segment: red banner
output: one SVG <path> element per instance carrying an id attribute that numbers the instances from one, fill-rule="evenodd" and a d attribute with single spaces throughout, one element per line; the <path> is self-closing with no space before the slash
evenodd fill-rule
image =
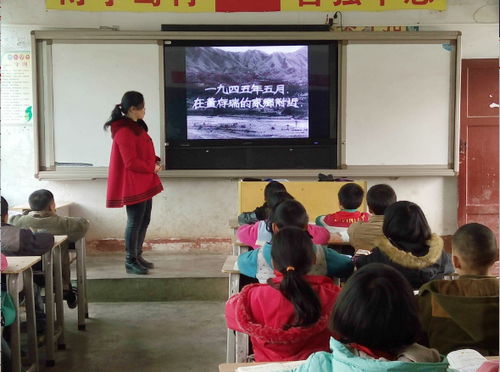
<path id="1" fill-rule="evenodd" d="M 261 12 L 276 11 L 280 11 L 281 5 L 281 0 L 220 0 L 216 0 L 216 12 Z"/>

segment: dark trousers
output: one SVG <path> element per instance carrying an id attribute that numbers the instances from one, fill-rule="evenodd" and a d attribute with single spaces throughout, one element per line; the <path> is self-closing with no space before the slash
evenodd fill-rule
<path id="1" fill-rule="evenodd" d="M 142 254 L 142 247 L 150 220 L 152 205 L 152 199 L 136 204 L 126 206 L 127 216 L 127 224 L 125 232 L 125 244 L 126 258 L 128 261 L 132 261 Z"/>

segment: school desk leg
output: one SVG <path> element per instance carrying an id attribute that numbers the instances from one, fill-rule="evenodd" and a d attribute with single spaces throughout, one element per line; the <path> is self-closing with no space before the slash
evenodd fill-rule
<path id="1" fill-rule="evenodd" d="M 82 251 L 83 263 L 83 276 L 85 305 L 85 318 L 89 318 L 88 302 L 87 281 L 86 260 L 86 243 L 85 238 L 82 238 L 82 247 L 83 247 Z"/>
<path id="2" fill-rule="evenodd" d="M 30 370 L 38 371 L 38 356 L 37 333 L 36 325 L 35 306 L 34 299 L 33 276 L 32 268 L 29 268 L 23 272 L 23 277 L 26 301 L 27 330 L 28 336 L 28 352 L 29 362 L 31 366 Z"/>
<path id="3" fill-rule="evenodd" d="M 234 363 L 236 360 L 236 348 L 235 335 L 235 331 L 228 329 L 227 332 L 227 350 L 226 363 Z M 235 273 L 229 273 L 229 279 L 228 298 L 235 294 L 239 292 L 239 274 Z"/>
<path id="4" fill-rule="evenodd" d="M 45 342 L 47 358 L 46 365 L 50 367 L 55 365 L 55 352 L 54 347 L 55 343 L 54 338 L 54 299 L 53 276 L 52 254 L 52 250 L 51 250 L 42 256 L 43 266 L 45 277 L 45 299 L 46 321 L 46 338 Z"/>
<path id="5" fill-rule="evenodd" d="M 83 237 L 76 244 L 76 248 L 77 258 L 76 262 L 77 270 L 77 276 L 78 298 L 78 330 L 85 330 L 86 326 L 85 323 L 85 319 L 87 311 L 86 287 L 85 274 L 85 242 Z"/>
<path id="6" fill-rule="evenodd" d="M 249 339 L 247 334 L 236 332 L 235 342 L 236 344 L 236 363 L 242 363 L 247 362 L 248 355 L 249 351 Z"/>
<path id="7" fill-rule="evenodd" d="M 11 326 L 11 345 L 12 367 L 13 372 L 21 372 L 21 362 L 20 339 L 20 328 L 19 309 L 19 305 L 18 274 L 8 274 L 7 277 L 8 291 L 12 298 L 16 311 L 16 318 L 14 322 Z"/>
<path id="8" fill-rule="evenodd" d="M 54 248 L 54 257 L 55 287 L 55 297 L 57 317 L 56 318 L 57 331 L 58 335 L 57 340 L 58 349 L 63 350 L 65 349 L 64 332 L 64 314 L 63 293 L 62 274 L 61 251 L 61 246 L 59 246 Z"/>
<path id="9" fill-rule="evenodd" d="M 226 363 L 234 363 L 235 361 L 235 331 L 231 330 L 232 329 L 227 329 L 227 346 Z"/>

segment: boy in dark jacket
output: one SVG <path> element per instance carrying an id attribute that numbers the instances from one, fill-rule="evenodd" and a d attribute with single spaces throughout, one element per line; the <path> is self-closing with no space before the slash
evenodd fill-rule
<path id="1" fill-rule="evenodd" d="M 452 239 L 452 258 L 456 271 L 459 276 L 457 280 L 436 280 L 426 284 L 420 289 L 419 298 L 419 310 L 421 319 L 431 347 L 438 349 L 442 354 L 446 354 L 454 350 L 472 348 L 484 355 L 498 355 L 499 349 L 499 283 L 497 278 L 488 275 L 488 271 L 498 258 L 498 249 L 494 234 L 488 227 L 474 222 L 463 226 L 457 230 Z"/>

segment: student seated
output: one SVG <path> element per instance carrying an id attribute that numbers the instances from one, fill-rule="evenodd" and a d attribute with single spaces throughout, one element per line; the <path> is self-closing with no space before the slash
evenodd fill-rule
<path id="1" fill-rule="evenodd" d="M 327 327 L 330 314 L 340 289 L 329 277 L 308 275 L 316 258 L 310 236 L 305 230 L 295 227 L 285 227 L 274 235 L 271 255 L 277 275 L 266 284 L 253 284 L 245 286 L 242 292 L 231 297 L 227 303 L 225 312 L 228 328 L 250 335 L 256 362 L 271 361 L 300 360 L 305 359 L 313 352 L 327 350 L 331 334 Z"/>
<path id="2" fill-rule="evenodd" d="M 360 249 L 369 251 L 373 248 L 375 239 L 383 236 L 382 227 L 386 208 L 396 202 L 396 195 L 393 189 L 389 185 L 383 184 L 379 184 L 371 187 L 368 191 L 366 197 L 368 208 L 371 215 L 367 221 L 361 221 L 355 222 L 348 227 L 349 243 L 356 251 Z"/>
<path id="3" fill-rule="evenodd" d="M 272 245 L 268 242 L 263 247 L 241 254 L 238 258 L 237 262 L 240 273 L 258 279 L 260 283 L 267 283 L 268 278 L 274 278 L 273 264 L 271 257 L 271 249 Z M 316 259 L 315 263 L 311 268 L 310 275 L 327 275 L 333 277 L 347 277 L 353 272 L 353 266 L 351 258 L 340 254 L 324 246 L 315 244 L 313 247 L 316 255 Z M 300 228 L 306 231 L 308 227 L 308 217 L 305 208 L 297 200 L 286 200 L 276 206 L 272 212 L 269 221 L 274 235 L 281 229 L 285 227 L 291 226 Z"/>
<path id="4" fill-rule="evenodd" d="M 252 224 L 258 222 L 258 221 L 267 219 L 269 210 L 270 210 L 269 203 L 270 198 L 274 193 L 279 192 L 285 192 L 287 191 L 284 185 L 277 181 L 270 181 L 266 186 L 264 190 L 264 199 L 265 201 L 263 205 L 258 207 L 252 212 L 245 212 L 241 213 L 238 217 L 238 223 L 241 225 L 248 224 Z"/>
<path id="5" fill-rule="evenodd" d="M 1 197 L 1 252 L 7 256 L 40 256 L 46 253 L 53 247 L 54 241 L 54 237 L 52 234 L 45 232 L 34 233 L 29 229 L 24 229 L 8 224 L 8 203 L 4 197 Z"/>
<path id="6" fill-rule="evenodd" d="M 56 207 L 53 194 L 48 190 L 42 189 L 34 192 L 29 196 L 30 211 L 22 215 L 13 216 L 10 221 L 13 225 L 23 228 L 28 228 L 36 230 L 43 230 L 54 235 L 68 235 L 68 240 L 61 246 L 62 278 L 63 282 L 64 296 L 70 308 L 75 308 L 77 304 L 76 291 L 71 287 L 70 276 L 70 266 L 68 248 L 69 243 L 73 243 L 85 236 L 89 226 L 89 221 L 82 217 L 65 217 L 56 215 Z"/>
<path id="7" fill-rule="evenodd" d="M 453 263 L 459 276 L 458 280 L 436 280 L 426 284 L 419 291 L 419 310 L 424 329 L 428 337 L 429 345 L 444 354 L 455 350 L 467 348 L 474 349 L 484 355 L 499 355 L 499 282 L 497 278 L 488 276 L 489 269 L 498 258 L 498 248 L 494 234 L 488 227 L 475 223 L 470 223 L 459 228 L 452 238 L 452 255 Z"/>
<path id="8" fill-rule="evenodd" d="M 338 195 L 340 207 L 341 211 L 326 215 L 318 216 L 315 221 L 317 225 L 325 227 L 333 234 L 339 234 L 342 242 L 349 242 L 349 237 L 347 233 L 347 229 L 352 223 L 360 221 L 368 221 L 369 214 L 367 213 L 358 211 L 363 199 L 364 193 L 363 189 L 357 183 L 347 183 L 340 188 Z"/>
<path id="9" fill-rule="evenodd" d="M 28 229 L 23 229 L 8 224 L 8 202 L 1 196 L 1 251 L 4 256 L 42 256 L 53 248 L 54 238 L 52 234 L 45 232 L 34 233 Z M 45 314 L 40 289 L 41 283 L 36 283 L 34 288 L 35 292 L 35 313 L 38 333 L 43 333 L 45 329 Z M 37 263 L 33 268 L 39 270 L 43 269 L 41 263 Z"/>
<path id="10" fill-rule="evenodd" d="M 239 241 L 253 248 L 254 249 L 262 246 L 271 241 L 273 232 L 269 221 L 266 217 L 266 220 L 261 220 L 254 224 L 243 225 L 238 228 L 236 235 Z M 311 236 L 314 244 L 318 244 L 322 245 L 327 244 L 330 238 L 330 234 L 326 228 L 310 224 L 307 224 L 307 230 Z M 267 205 L 270 210 L 269 215 L 271 214 L 273 209 L 280 203 L 286 200 L 295 200 L 288 192 L 276 192 L 270 196 Z"/>
<path id="11" fill-rule="evenodd" d="M 398 201 L 387 208 L 384 215 L 383 230 L 384 236 L 376 240 L 370 254 L 354 257 L 355 266 L 359 268 L 367 264 L 376 262 L 390 265 L 400 271 L 407 279 L 415 290 L 433 279 L 440 279 L 454 271 L 449 255 L 443 249 L 443 240 L 437 235 L 432 233 L 425 217 L 419 206 L 409 201 Z"/>
<path id="12" fill-rule="evenodd" d="M 355 272 L 343 288 L 335 303 L 329 327 L 335 336 L 330 341 L 331 352 L 319 352 L 311 355 L 305 364 L 294 370 L 300 372 L 365 371 L 376 372 L 395 371 L 404 372 L 423 371 L 444 372 L 448 370 L 448 363 L 436 350 L 427 348 L 416 343 L 421 327 L 418 317 L 415 297 L 407 280 L 395 268 L 382 264 L 370 264 Z"/>

